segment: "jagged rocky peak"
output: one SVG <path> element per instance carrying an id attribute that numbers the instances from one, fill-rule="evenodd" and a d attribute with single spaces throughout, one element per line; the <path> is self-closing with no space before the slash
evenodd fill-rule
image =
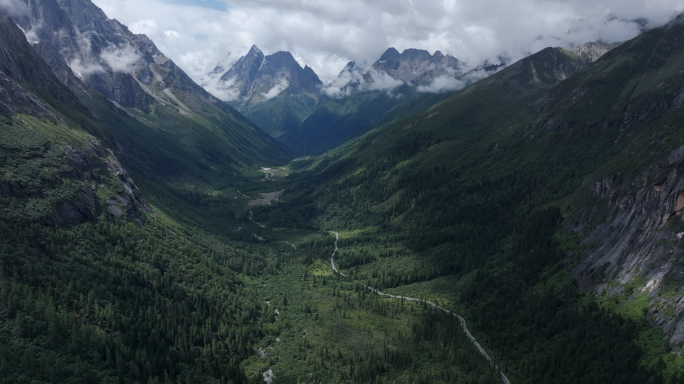
<path id="1" fill-rule="evenodd" d="M 385 51 L 378 61 L 373 64 L 374 69 L 385 72 L 395 79 L 415 85 L 426 85 L 431 83 L 436 77 L 448 75 L 455 76 L 462 68 L 464 64 L 451 55 L 444 55 L 441 51 L 436 51 L 432 56 L 428 51 L 419 49 L 407 49 L 400 53 L 394 48 L 391 47 Z"/>
<path id="2" fill-rule="evenodd" d="M 322 83 L 313 70 L 309 67 L 302 68 L 289 51 L 280 51 L 266 57 L 258 77 L 257 81 L 264 81 L 267 86 L 274 86 L 279 82 L 284 80 L 288 81 L 289 86 L 312 93 L 319 93 L 319 88 Z M 269 76 L 272 83 L 272 85 L 268 83 Z"/>
<path id="3" fill-rule="evenodd" d="M 219 84 L 222 88 L 226 88 L 236 90 L 238 95 L 243 98 L 247 96 L 251 88 L 253 82 L 264 61 L 265 57 L 261 50 L 254 44 L 247 54 L 239 59 L 226 71 L 220 76 Z"/>
<path id="4" fill-rule="evenodd" d="M 295 93 L 303 91 L 319 95 L 322 82 L 309 66 L 302 68 L 290 52 L 280 51 L 267 56 L 254 44 L 247 54 L 239 59 L 235 64 L 221 76 L 219 83 L 219 89 L 235 91 L 229 94 L 238 95 L 238 100 L 230 100 L 240 103 L 260 94 L 270 94 L 277 91 L 281 92 L 287 89 Z"/>
<path id="5" fill-rule="evenodd" d="M 203 102 L 208 102 L 216 108 L 223 109 L 222 103 L 192 81 L 188 76 L 160 51 L 147 36 L 134 34 L 124 25 L 115 20 L 108 19 L 104 12 L 89 0 L 22 0 L 11 15 L 13 20 L 23 29 L 28 40 L 33 44 L 48 44 L 54 46 L 75 75 L 86 84 L 121 106 L 135 108 L 148 113 L 152 106 L 160 104 L 177 109 L 168 100 L 168 90 L 181 96 L 185 105 L 198 105 Z M 225 112 L 231 113 L 229 109 L 225 108 Z M 42 49 L 44 53 L 50 50 Z"/>

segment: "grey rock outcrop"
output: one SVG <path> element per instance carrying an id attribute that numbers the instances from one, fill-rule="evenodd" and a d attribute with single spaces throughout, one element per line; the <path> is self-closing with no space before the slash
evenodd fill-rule
<path id="1" fill-rule="evenodd" d="M 394 48 L 389 48 L 383 54 L 378 61 L 373 64 L 374 69 L 387 73 L 393 78 L 412 85 L 430 85 L 437 77 L 444 76 L 454 77 L 461 73 L 464 66 L 462 62 L 450 55 L 445 55 L 441 52 L 437 51 L 431 56 L 427 50 L 413 49 L 407 49 L 400 53 Z"/>
<path id="2" fill-rule="evenodd" d="M 623 42 L 619 42 L 608 44 L 600 42 L 590 42 L 567 50 L 579 56 L 584 57 L 590 62 L 593 62 L 597 60 L 602 56 L 611 50 L 623 44 Z"/>
<path id="3" fill-rule="evenodd" d="M 681 288 L 684 284 L 684 232 L 681 224 L 684 213 L 684 164 L 681 158 L 673 164 L 668 159 L 677 158 L 678 148 L 666 155 L 659 163 L 652 165 L 629 184 L 616 182 L 621 175 L 614 175 L 594 181 L 588 192 L 594 200 L 593 209 L 583 212 L 581 223 L 596 222 L 600 224 L 588 228 L 583 223 L 576 230 L 585 236 L 584 242 L 591 248 L 573 269 L 573 273 L 581 289 L 592 289 L 612 295 L 621 294 L 634 297 L 645 293 L 650 303 L 648 315 L 650 320 L 664 329 L 672 346 L 684 341 L 684 302 L 681 295 Z M 627 291 L 626 285 L 631 282 L 633 286 Z M 658 179 L 666 171 L 664 179 Z M 679 292 L 674 297 L 671 292 Z"/>
<path id="4" fill-rule="evenodd" d="M 51 95 L 61 101 L 75 105 L 80 106 L 77 97 L 56 78 L 51 69 L 31 47 L 22 32 L 14 23 L 8 14 L 0 7 L 0 71 L 5 75 L 2 75 L 0 91 L 0 109 L 7 114 L 13 114 L 19 111 L 25 111 L 32 115 L 49 113 L 45 105 L 41 102 L 30 92 L 24 89 L 21 83 L 29 84 Z"/>
<path id="5" fill-rule="evenodd" d="M 171 60 L 161 53 L 147 36 L 134 34 L 124 25 L 115 20 L 108 19 L 104 12 L 88 0 L 23 0 L 24 9 L 17 11 L 10 16 L 23 29 L 26 36 L 56 72 L 62 81 L 68 81 L 69 74 L 54 66 L 54 50 L 50 51 L 47 45 L 53 46 L 74 74 L 87 85 L 121 106 L 135 108 L 147 113 L 157 104 L 169 106 L 174 110 L 180 108 L 188 111 L 203 111 L 201 105 L 205 104 L 234 116 L 234 109 L 214 97 L 197 84 Z"/>
<path id="6" fill-rule="evenodd" d="M 241 58 L 221 75 L 218 83 L 223 87 L 235 90 L 236 95 L 243 99 L 249 97 L 252 86 L 264 61 L 265 57 L 261 50 L 254 44 L 247 54 Z M 221 67 L 219 62 L 213 72 L 215 72 Z"/>

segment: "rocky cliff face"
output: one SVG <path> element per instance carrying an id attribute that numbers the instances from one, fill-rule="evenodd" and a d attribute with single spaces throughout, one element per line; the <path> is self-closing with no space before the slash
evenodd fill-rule
<path id="1" fill-rule="evenodd" d="M 86 118 L 92 117 L 88 109 L 82 105 L 74 93 L 53 74 L 51 67 L 65 80 L 76 82 L 85 87 L 74 75 L 52 45 L 38 44 L 36 52 L 27 41 L 24 34 L 4 11 L 0 10 L 0 109 L 9 118 L 1 118 L 0 168 L 4 169 L 0 178 L 0 195 L 16 200 L 14 211 L 3 213 L 21 220 L 27 219 L 49 225 L 66 225 L 85 221 L 97 216 L 104 208 L 96 193 L 97 185 L 112 187 L 111 204 L 107 203 L 107 211 L 116 216 L 128 216 L 143 220 L 142 210 L 150 212 L 135 184 L 112 151 L 108 150 L 95 138 L 82 131 L 70 144 L 62 142 L 61 138 L 71 136 L 65 131 L 81 129 L 60 114 L 66 109 L 71 110 L 72 116 L 80 114 Z M 41 129 L 34 129 L 32 120 L 27 121 L 26 115 L 43 119 Z M 48 95 L 62 103 L 61 108 L 54 108 L 44 95 Z M 39 56 L 38 51 L 51 59 L 50 66 Z M 26 86 L 26 83 L 43 93 L 36 93 Z M 54 137 L 45 136 L 45 132 Z M 17 116 L 20 112 L 24 117 Z"/>
<path id="2" fill-rule="evenodd" d="M 58 2 L 54 0 L 26 0 L 26 12 L 16 12 L 13 16 L 18 25 L 25 30 L 30 43 L 47 43 L 56 47 L 76 76 L 93 88 L 119 104 L 128 107 L 134 107 L 147 112 L 153 100 L 140 86 L 134 77 L 135 73 L 133 66 L 144 58 L 147 48 L 145 42 L 134 35 L 123 25 L 114 20 L 109 20 L 101 10 L 89 1 L 78 0 Z"/>
<path id="3" fill-rule="evenodd" d="M 589 44 L 566 52 L 588 61 L 602 54 L 601 59 L 558 85 L 533 105 L 534 115 L 526 129 L 536 129 L 535 133 L 553 137 L 556 143 L 574 141 L 579 147 L 590 146 L 601 148 L 602 156 L 590 160 L 579 151 L 574 161 L 578 164 L 591 162 L 598 165 L 574 195 L 574 210 L 568 213 L 567 228 L 576 232 L 582 240 L 583 250 L 576 260 L 565 260 L 574 264 L 572 273 L 582 290 L 592 290 L 610 307 L 623 314 L 637 318 L 645 315 L 649 321 L 662 327 L 671 346 L 681 350 L 684 334 L 684 226 L 682 222 L 684 203 L 684 139 L 680 128 L 684 117 L 684 76 L 680 70 L 684 64 L 680 54 L 684 48 L 684 27 L 681 16 L 667 26 L 655 29 L 617 47 Z M 566 76 L 563 70 L 557 76 Z"/>
<path id="4" fill-rule="evenodd" d="M 309 66 L 301 67 L 289 52 L 279 52 L 266 56 L 257 46 L 252 46 L 248 53 L 240 59 L 221 75 L 216 88 L 223 99 L 248 117 L 266 132 L 276 138 L 297 127 L 319 104 L 322 98 L 321 90 L 322 82 Z M 220 62 L 213 72 L 220 70 Z M 212 78 L 210 73 L 206 78 Z"/>
<path id="5" fill-rule="evenodd" d="M 596 61 L 602 56 L 611 50 L 623 44 L 623 42 L 618 42 L 609 44 L 598 42 L 590 42 L 567 50 L 579 56 L 584 57 L 590 62 Z"/>
<path id="6" fill-rule="evenodd" d="M 188 111 L 199 110 L 200 105 L 205 103 L 233 115 L 233 110 L 208 93 L 194 82 L 178 67 L 158 50 L 152 41 L 145 36 L 132 34 L 128 28 L 117 21 L 108 19 L 100 9 L 88 0 L 70 0 L 59 2 L 55 0 L 24 0 L 25 10 L 16 10 L 11 16 L 24 31 L 28 40 L 33 44 L 48 44 L 54 47 L 76 76 L 86 84 L 121 106 L 135 108 L 147 113 L 154 104 L 170 105 L 168 92 L 172 92 Z"/>
<path id="7" fill-rule="evenodd" d="M 582 234 L 589 249 L 573 271 L 581 289 L 595 289 L 599 294 L 628 301 L 643 300 L 642 308 L 650 321 L 662 327 L 672 347 L 680 345 L 684 340 L 684 298 L 681 292 L 684 285 L 684 227 L 682 223 L 684 197 L 684 145 L 662 157 L 645 170 L 628 181 L 621 179 L 622 174 L 614 174 L 598 180 L 586 186 L 593 202 L 592 208 L 582 212 L 583 219 L 576 231 Z"/>
<path id="8" fill-rule="evenodd" d="M 48 113 L 48 111 L 36 97 L 14 82 L 30 84 L 40 90 L 50 94 L 62 101 L 76 105 L 80 105 L 76 97 L 56 79 L 50 68 L 31 48 L 22 32 L 13 22 L 10 16 L 0 9 L 0 40 L 2 44 L 0 51 L 0 69 L 5 77 L 0 96 L 3 112 L 13 114 L 19 111 L 27 111 L 33 114 L 40 113 Z"/>
<path id="9" fill-rule="evenodd" d="M 235 100 L 229 100 L 241 106 L 246 103 L 253 104 L 268 101 L 287 89 L 289 94 L 298 94 L 304 92 L 318 96 L 322 82 L 310 67 L 306 66 L 302 68 L 290 53 L 281 51 L 267 56 L 256 46 L 252 46 L 249 52 L 238 60 L 232 67 L 221 76 L 219 84 L 220 88 L 234 91 Z"/>

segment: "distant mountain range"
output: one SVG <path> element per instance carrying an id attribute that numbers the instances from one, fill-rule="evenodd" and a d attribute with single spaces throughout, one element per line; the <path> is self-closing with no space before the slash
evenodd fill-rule
<path id="1" fill-rule="evenodd" d="M 158 177 L 161 184 L 180 185 L 172 181 L 187 176 L 210 180 L 218 176 L 232 178 L 242 173 L 246 165 L 256 162 L 271 163 L 285 159 L 288 152 L 283 145 L 267 135 L 232 107 L 205 91 L 171 60 L 163 54 L 147 36 L 130 32 L 126 26 L 106 16 L 102 10 L 88 0 L 34 0 L 16 4 L 10 15 L 34 49 L 57 76 L 101 122 L 107 124 L 110 137 L 121 152 L 131 156 L 128 160 L 136 172 L 149 173 L 148 177 Z M 122 115 L 126 115 L 126 122 L 119 121 Z"/>
<path id="2" fill-rule="evenodd" d="M 238 109 L 273 137 L 279 137 L 289 130 L 296 128 L 318 105 L 323 95 L 321 91 L 323 84 L 313 70 L 306 65 L 303 69 L 289 52 L 279 52 L 266 56 L 257 46 L 252 46 L 249 52 L 232 65 L 229 69 L 222 73 L 218 81 L 218 88 L 222 90 L 224 101 Z M 223 69 L 220 62 L 212 73 L 217 73 Z"/>
<path id="3" fill-rule="evenodd" d="M 437 51 L 431 55 L 427 50 L 407 49 L 400 53 L 394 48 L 389 48 L 370 66 L 359 65 L 351 60 L 331 83 L 324 85 L 312 69 L 306 65 L 303 69 L 289 52 L 278 52 L 267 56 L 255 45 L 229 68 L 225 61 L 218 64 L 207 77 L 216 79 L 219 75 L 217 87 L 224 101 L 237 109 L 273 137 L 304 153 L 320 153 L 366 131 L 372 122 L 380 118 L 403 103 L 407 106 L 422 105 L 424 101 L 437 102 L 473 82 L 500 70 L 505 64 L 487 64 L 469 69 L 465 63 L 450 55 Z M 580 69 L 591 63 L 616 46 L 600 43 L 589 43 L 565 51 L 577 58 Z M 559 73 L 557 80 L 562 80 L 563 73 Z"/>
<path id="4" fill-rule="evenodd" d="M 623 44 L 590 43 L 570 49 L 548 47 L 516 62 L 472 68 L 441 52 L 387 50 L 373 65 L 351 63 L 328 85 L 286 51 L 267 56 L 254 46 L 238 64 L 224 59 L 207 77 L 222 82 L 221 96 L 271 131 L 276 140 L 234 108 L 194 82 L 143 35 L 135 35 L 87 0 L 13 0 L 0 3 L 0 303 L 0 378 L 2 383 L 202 383 L 311 382 L 446 383 L 543 383 L 684 383 L 684 244 L 684 14 Z M 319 156 L 296 156 L 283 142 L 303 152 L 326 152 Z M 337 267 L 320 267 L 333 254 Z"/>
<path id="5" fill-rule="evenodd" d="M 215 78 L 219 75 L 217 87 L 223 100 L 243 113 L 270 135 L 304 151 L 318 151 L 325 149 L 319 145 L 299 145 L 302 132 L 307 135 L 312 124 L 317 134 L 325 132 L 330 133 L 335 142 L 386 112 L 403 100 L 421 91 L 437 92 L 459 88 L 465 83 L 457 81 L 458 76 L 463 74 L 464 63 L 450 55 L 445 55 L 438 51 L 432 55 L 425 50 L 408 49 L 401 53 L 390 47 L 372 66 L 364 67 L 350 61 L 331 84 L 324 85 L 314 71 L 306 65 L 303 69 L 289 52 L 278 52 L 267 56 L 256 46 L 252 46 L 248 53 L 227 69 L 225 62 L 220 62 L 206 78 Z M 435 80 L 444 79 L 441 86 L 434 87 Z M 344 105 L 342 115 L 340 120 L 340 105 Z M 315 116 L 313 121 L 307 121 L 311 116 Z M 327 124 L 330 130 L 320 125 Z M 336 111 L 329 117 L 331 109 Z"/>

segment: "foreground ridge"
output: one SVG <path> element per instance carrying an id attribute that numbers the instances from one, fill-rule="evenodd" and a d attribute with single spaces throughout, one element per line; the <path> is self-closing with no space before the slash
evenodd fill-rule
<path id="1" fill-rule="evenodd" d="M 353 281 L 381 296 L 392 298 L 398 298 L 409 301 L 418 302 L 423 302 L 434 308 L 439 309 L 454 316 L 459 319 L 464 332 L 470 341 L 476 346 L 479 351 L 495 368 L 499 373 L 504 384 L 510 384 L 510 382 L 505 375 L 494 363 L 483 348 L 476 342 L 467 328 L 464 318 L 450 310 L 429 301 L 402 296 L 383 293 L 356 280 Z M 332 234 L 335 234 L 336 238 L 334 245 L 334 250 L 330 258 L 331 267 L 334 273 L 344 277 L 349 277 L 337 269 L 334 263 L 334 257 L 338 249 L 337 243 L 339 238 L 338 232 L 332 231 L 328 232 Z"/>

